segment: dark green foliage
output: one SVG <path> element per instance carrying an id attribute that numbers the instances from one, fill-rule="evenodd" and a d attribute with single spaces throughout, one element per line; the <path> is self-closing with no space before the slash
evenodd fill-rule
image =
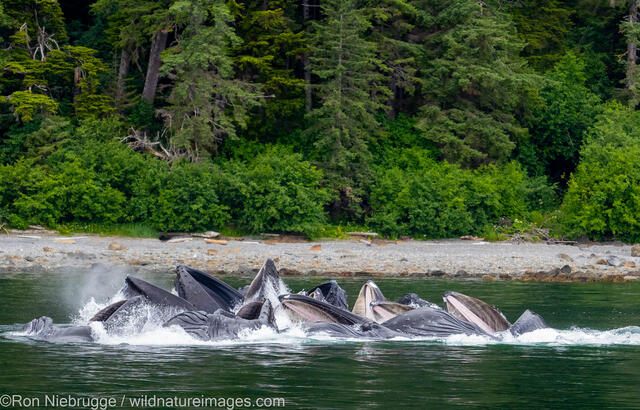
<path id="1" fill-rule="evenodd" d="M 212 1 L 202 0 L 182 0 L 175 3 L 170 9 L 171 15 L 177 25 L 185 28 L 177 45 L 166 50 L 163 56 L 163 74 L 177 78 L 164 115 L 167 126 L 173 134 L 172 138 L 175 146 L 187 151 L 197 158 L 208 153 L 215 153 L 220 142 L 226 137 L 236 137 L 236 128 L 246 128 L 247 110 L 260 103 L 256 87 L 249 83 L 234 79 L 234 69 L 230 50 L 241 43 L 231 24 L 233 18 L 225 2 L 221 0 Z"/>
<path id="2" fill-rule="evenodd" d="M 438 145 L 446 160 L 468 166 L 476 166 L 508 158 L 517 141 L 526 131 L 518 120 L 526 111 L 527 106 L 534 102 L 540 78 L 526 70 L 525 62 L 519 55 L 524 45 L 517 37 L 515 29 L 507 16 L 482 7 L 482 3 L 471 0 L 426 0 L 421 1 L 430 17 L 423 24 L 427 33 L 420 61 L 420 76 L 423 80 L 421 93 L 425 102 L 421 110 L 419 126 L 423 129 L 425 136 Z"/>
<path id="3" fill-rule="evenodd" d="M 155 228 L 165 231 L 202 231 L 219 229 L 227 224 L 230 219 L 227 206 L 221 205 L 218 197 L 220 174 L 220 170 L 213 166 L 186 164 L 181 164 L 168 171 L 162 170 L 161 174 L 152 175 L 157 179 L 154 189 L 146 192 L 136 192 L 143 200 L 148 202 L 149 214 L 148 220 Z"/>
<path id="4" fill-rule="evenodd" d="M 52 167 L 35 164 L 33 159 L 19 160 L 14 166 L 0 166 L 0 181 L 4 181 L 0 189 L 0 208 L 7 210 L 13 215 L 29 223 L 52 225 L 59 223 L 78 221 L 88 222 L 98 220 L 114 223 L 119 221 L 123 215 L 124 195 L 111 187 L 100 184 L 94 172 L 83 167 L 80 160 L 69 156 L 67 160 Z"/>
<path id="5" fill-rule="evenodd" d="M 549 175 L 554 182 L 565 184 L 578 162 L 578 156 L 585 132 L 592 126 L 600 110 L 600 99 L 586 87 L 586 77 L 584 69 L 584 62 L 574 54 L 568 53 L 546 77 L 548 83 L 541 93 L 545 103 L 538 108 L 534 110 L 528 141 L 523 141 L 520 151 L 520 159 L 534 175 Z"/>
<path id="6" fill-rule="evenodd" d="M 85 120 L 71 133 L 63 127 L 50 132 L 55 140 L 64 141 L 45 161 L 41 156 L 20 160 L 13 165 L 0 166 L 0 208 L 17 223 L 40 223 L 50 225 L 74 223 L 89 223 L 108 224 L 123 222 L 145 223 L 160 231 L 197 231 L 221 229 L 230 221 L 246 232 L 278 231 L 312 233 L 326 221 L 323 206 L 329 201 L 326 191 L 318 187 L 323 175 L 298 154 L 294 154 L 284 148 L 272 148 L 245 163 L 239 161 L 227 163 L 224 169 L 212 164 L 177 163 L 172 166 L 156 159 L 133 152 L 116 138 L 125 133 L 121 123 L 114 120 Z M 44 132 L 44 126 L 26 135 Z"/>
<path id="7" fill-rule="evenodd" d="M 0 140 L 0 164 L 11 164 L 21 156 L 24 149 L 24 146 L 27 135 L 38 131 L 40 126 L 40 121 L 34 121 L 26 124 L 12 124 L 10 128 L 6 134 L 4 139 Z"/>
<path id="8" fill-rule="evenodd" d="M 412 235 L 429 238 L 439 238 L 478 233 L 487 225 L 497 223 L 500 217 L 512 219 L 525 217 L 530 210 L 531 203 L 541 198 L 551 199 L 550 189 L 543 184 L 529 180 L 517 164 L 511 163 L 504 167 L 491 166 L 474 171 L 463 170 L 455 165 L 430 161 L 424 161 L 423 168 L 404 170 L 397 168 L 379 171 L 378 182 L 371 192 L 371 205 L 374 212 L 366 222 L 371 226 L 388 235 Z"/>
<path id="9" fill-rule="evenodd" d="M 364 33 L 372 27 L 365 9 L 359 9 L 356 0 L 331 0 L 320 3 L 326 17 L 322 22 L 314 22 L 310 43 L 312 73 L 320 79 L 315 86 L 318 104 L 308 115 L 309 126 L 306 131 L 315 141 L 315 147 L 321 167 L 327 174 L 334 198 L 334 209 L 339 214 L 346 210 L 352 216 L 358 216 L 363 188 L 370 180 L 370 157 L 368 143 L 373 143 L 380 130 L 376 114 L 384 111 L 383 101 L 390 97 L 390 91 L 387 87 L 386 68 L 376 56 L 375 43 L 365 40 Z"/>
<path id="10" fill-rule="evenodd" d="M 304 80 L 295 76 L 296 57 L 306 51 L 306 46 L 301 25 L 295 21 L 298 1 L 288 0 L 255 0 L 243 2 L 243 7 L 236 18 L 238 28 L 237 33 L 243 40 L 236 58 L 240 78 L 261 84 L 266 98 L 261 110 L 254 110 L 258 115 L 251 116 L 248 121 L 249 128 L 248 133 L 263 140 L 273 140 L 275 136 L 287 135 L 288 128 L 301 119 L 304 113 Z"/>
<path id="11" fill-rule="evenodd" d="M 303 160 L 301 155 L 292 153 L 281 147 L 274 147 L 257 156 L 245 165 L 240 163 L 231 163 L 227 172 L 228 187 L 225 193 L 225 203 L 229 204 L 234 218 L 238 226 L 255 233 L 276 231 L 305 233 L 309 234 L 317 230 L 327 221 L 323 208 L 330 198 L 325 189 L 321 188 L 322 173 L 309 163 Z"/>
<path id="12" fill-rule="evenodd" d="M 640 240 L 637 199 L 640 119 L 632 108 L 638 106 L 638 23 L 632 21 L 635 2 L 592 0 L 320 0 L 98 0 L 89 2 L 45 0 L 0 0 L 0 218 L 19 228 L 34 222 L 92 231 L 128 225 L 132 232 L 224 230 L 247 233 L 274 231 L 320 235 L 328 224 L 366 227 L 391 235 L 443 237 L 498 231 L 493 227 L 502 218 L 519 221 L 512 234 L 556 214 L 565 234 Z M 560 194 L 566 194 L 560 213 L 556 212 Z"/>
<path id="13" fill-rule="evenodd" d="M 566 52 L 567 43 L 566 39 L 573 25 L 571 18 L 573 11 L 563 2 L 555 0 L 527 0 L 519 2 L 515 2 L 507 8 L 512 16 L 520 37 L 527 43 L 523 53 L 532 66 L 543 70 L 552 68 L 557 61 L 561 59 Z"/>
<path id="14" fill-rule="evenodd" d="M 640 169 L 640 114 L 618 105 L 610 105 L 589 134 L 587 141 L 581 152 L 581 161 L 569 183 L 568 191 L 562 206 L 562 216 L 566 232 L 572 236 L 587 235 L 598 240 L 614 238 L 630 241 L 640 241 Z"/>
<path id="15" fill-rule="evenodd" d="M 379 140 L 376 144 L 372 144 L 372 150 L 373 158 L 375 163 L 386 167 L 415 168 L 419 168 L 423 161 L 434 160 L 440 157 L 440 153 L 436 145 L 431 141 L 425 138 L 422 132 L 416 127 L 417 123 L 417 119 L 402 114 L 391 120 L 383 120 L 384 131 L 387 137 Z"/>

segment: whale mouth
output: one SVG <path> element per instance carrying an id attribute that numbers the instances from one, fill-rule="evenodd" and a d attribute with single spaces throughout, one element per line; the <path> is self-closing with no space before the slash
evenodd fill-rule
<path id="1" fill-rule="evenodd" d="M 369 280 L 362 286 L 357 299 L 353 306 L 352 313 L 374 321 L 376 320 L 376 315 L 372 307 L 372 303 L 387 301 L 386 299 L 375 282 Z"/>
<path id="2" fill-rule="evenodd" d="M 367 320 L 346 310 L 337 307 L 325 302 L 307 296 L 296 294 L 279 295 L 279 300 L 286 310 L 294 313 L 294 319 L 301 319 L 312 322 L 339 323 L 349 325 L 360 324 Z"/>
<path id="3" fill-rule="evenodd" d="M 278 290 L 281 279 L 274 262 L 272 259 L 267 259 L 266 261 L 254 278 L 250 284 L 244 297 L 244 303 L 255 301 L 259 302 L 263 301 L 270 290 Z"/>
<path id="4" fill-rule="evenodd" d="M 177 274 L 175 282 L 175 287 L 180 297 L 188 301 L 192 300 L 197 302 L 199 308 L 212 313 L 219 308 L 228 311 L 232 311 L 235 306 L 242 304 L 243 300 L 243 296 L 234 288 L 222 281 L 201 271 L 185 266 L 181 265 L 177 267 Z"/>
<path id="5" fill-rule="evenodd" d="M 409 311 L 415 309 L 411 306 L 402 304 L 396 302 L 384 301 L 378 301 L 369 303 L 374 314 L 374 321 L 377 323 L 382 323 L 397 316 L 401 315 Z"/>
<path id="6" fill-rule="evenodd" d="M 481 300 L 456 292 L 446 292 L 443 296 L 447 311 L 461 320 L 473 323 L 487 333 L 492 334 L 509 329 L 510 324 L 503 314 L 496 307 L 492 306 Z"/>

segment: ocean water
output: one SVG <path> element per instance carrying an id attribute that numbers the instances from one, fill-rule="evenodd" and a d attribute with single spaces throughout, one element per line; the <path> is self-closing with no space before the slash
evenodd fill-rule
<path id="1" fill-rule="evenodd" d="M 83 323 L 96 311 L 116 298 L 125 273 L 103 269 L 82 274 L 63 273 L 11 274 L 0 277 L 0 407 L 10 396 L 9 408 L 34 407 L 53 408 L 63 400 L 76 400 L 74 408 L 244 408 L 250 405 L 260 408 L 377 408 L 450 408 L 454 407 L 547 408 L 640 408 L 640 284 L 571 283 L 567 284 L 468 281 L 376 279 L 387 299 L 395 300 L 405 293 L 414 292 L 423 298 L 442 305 L 441 293 L 452 289 L 497 305 L 512 322 L 528 307 L 543 317 L 551 327 L 514 338 L 508 334 L 494 339 L 477 336 L 453 336 L 442 339 L 403 339 L 383 341 L 338 340 L 321 336 L 309 338 L 297 328 L 281 333 L 265 328 L 245 335 L 237 341 L 199 342 L 180 330 L 163 328 L 151 319 L 140 334 L 107 335 L 99 324 L 92 324 L 97 343 L 52 343 L 34 340 L 20 334 L 21 325 L 40 315 L 51 316 L 58 325 Z M 291 291 L 310 288 L 323 281 L 319 278 L 284 278 Z M 366 278 L 338 280 L 353 302 Z M 172 289 L 172 273 L 141 276 L 164 289 Z M 251 279 L 226 277 L 225 281 L 235 286 L 247 284 Z"/>

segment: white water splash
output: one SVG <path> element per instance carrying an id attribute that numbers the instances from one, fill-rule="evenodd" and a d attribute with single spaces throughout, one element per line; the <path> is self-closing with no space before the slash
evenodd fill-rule
<path id="1" fill-rule="evenodd" d="M 72 319 L 72 325 L 89 325 L 97 343 L 106 345 L 195 346 L 262 345 L 276 344 L 289 345 L 293 348 L 302 344 L 369 343 L 369 341 L 357 338 L 335 338 L 328 334 L 318 333 L 308 336 L 300 325 L 292 322 L 281 306 L 277 296 L 291 292 L 281 279 L 275 283 L 268 283 L 264 294 L 274 307 L 274 317 L 277 330 L 266 326 L 259 329 L 242 331 L 239 337 L 229 340 L 201 341 L 191 336 L 179 326 L 163 327 L 164 323 L 179 311 L 172 308 L 161 308 L 145 304 L 135 307 L 130 314 L 108 331 L 104 327 L 103 322 L 88 322 L 98 311 L 113 303 L 126 299 L 120 290 L 102 303 L 90 298 Z M 565 330 L 548 328 L 534 331 L 516 337 L 507 331 L 499 333 L 493 337 L 478 335 L 454 335 L 442 338 L 428 337 L 399 337 L 382 341 L 386 343 L 415 343 L 438 344 L 457 346 L 513 345 L 528 346 L 604 346 L 625 345 L 640 346 L 640 326 L 629 326 L 610 330 L 598 330 L 575 327 Z M 3 334 L 7 336 L 25 337 L 24 331 L 12 331 Z"/>
<path id="2" fill-rule="evenodd" d="M 540 329 L 517 336 L 511 335 L 508 331 L 499 333 L 493 338 L 487 336 L 471 335 L 453 335 L 441 340 L 448 345 L 483 345 L 498 344 L 521 345 L 560 346 L 597 346 L 620 345 L 636 345 L 640 346 L 640 327 L 636 326 L 627 327 L 603 331 L 585 328 L 580 328 L 576 327 L 566 330 L 562 330 L 550 328 Z"/>
<path id="3" fill-rule="evenodd" d="M 127 299 L 123 294 L 121 289 L 116 292 L 116 294 L 111 297 L 107 300 L 103 302 L 97 302 L 94 297 L 90 297 L 87 303 L 80 308 L 77 315 L 73 315 L 71 323 L 75 325 L 83 325 L 89 322 L 92 317 L 101 310 L 110 305 L 116 302 L 121 301 Z"/>

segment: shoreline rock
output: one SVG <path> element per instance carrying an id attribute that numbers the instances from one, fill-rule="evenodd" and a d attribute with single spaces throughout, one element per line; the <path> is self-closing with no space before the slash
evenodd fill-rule
<path id="1" fill-rule="evenodd" d="M 275 259 L 282 276 L 350 277 L 431 278 L 458 280 L 479 280 L 492 281 L 513 280 L 543 282 L 628 282 L 640 280 L 640 256 L 632 256 L 632 245 L 603 244 L 564 245 L 541 243 L 523 243 L 471 241 L 458 239 L 431 241 L 383 241 L 385 246 L 372 246 L 356 237 L 351 240 L 298 241 L 249 240 L 226 238 L 225 244 L 195 237 L 192 241 L 174 242 L 146 239 L 89 235 L 73 237 L 73 242 L 63 240 L 70 238 L 42 231 L 38 237 L 21 235 L 16 233 L 0 235 L 0 274 L 69 271 L 88 271 L 92 265 L 123 267 L 130 272 L 168 273 L 179 264 L 184 264 L 218 275 L 253 276 L 267 257 Z"/>

